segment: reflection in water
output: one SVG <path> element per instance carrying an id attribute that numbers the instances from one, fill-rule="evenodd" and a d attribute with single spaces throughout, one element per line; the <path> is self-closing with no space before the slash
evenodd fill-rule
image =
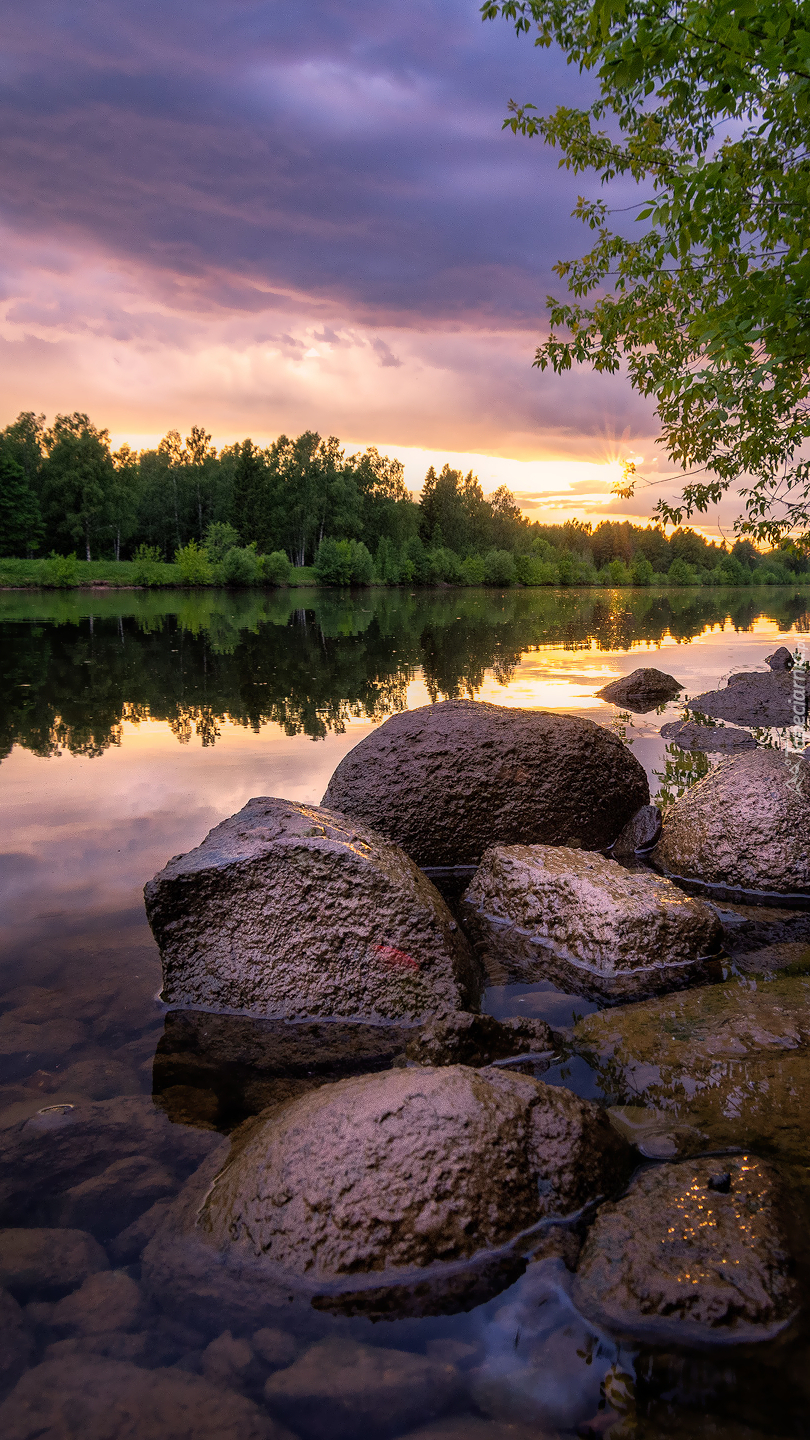
<path id="1" fill-rule="evenodd" d="M 429 700 L 478 695 L 489 672 L 501 686 L 508 686 L 522 657 L 542 648 L 609 652 L 659 644 L 668 636 L 682 643 L 725 623 L 744 633 L 764 614 L 782 629 L 808 625 L 808 596 L 788 591 L 625 592 L 615 591 L 400 592 L 380 589 L 346 597 L 327 591 L 145 593 L 141 594 L 6 594 L 0 603 L 0 757 L 16 743 L 42 757 L 67 752 L 91 757 L 121 743 L 124 722 L 166 720 L 181 744 L 196 735 L 205 747 L 216 743 L 225 720 L 256 731 L 273 721 L 288 735 L 341 733 L 352 718 L 380 719 L 406 706 L 408 685 L 419 672 Z"/>

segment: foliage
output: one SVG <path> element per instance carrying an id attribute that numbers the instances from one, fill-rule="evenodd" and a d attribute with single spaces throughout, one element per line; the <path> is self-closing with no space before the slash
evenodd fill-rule
<path id="1" fill-rule="evenodd" d="M 502 15 L 542 47 L 558 44 L 569 62 L 596 76 L 598 97 L 585 108 L 560 107 L 543 117 L 530 105 L 514 105 L 505 125 L 561 148 L 562 164 L 576 172 L 593 169 L 603 183 L 626 177 L 641 187 L 636 219 L 650 224 L 629 234 L 612 227 L 607 201 L 579 199 L 574 211 L 596 234 L 588 255 L 556 266 L 572 297 L 565 303 L 549 297 L 551 333 L 538 349 L 535 364 L 562 373 L 578 362 L 609 373 L 626 367 L 634 388 L 655 400 L 667 453 L 688 475 L 678 504 L 658 503 L 659 514 L 674 523 L 715 503 L 729 486 L 739 486 L 746 512 L 737 527 L 764 540 L 810 530 L 810 458 L 802 451 L 810 435 L 810 159 L 807 142 L 810 101 L 810 14 L 800 0 L 569 0 L 484 0 L 484 18 Z"/>
<path id="2" fill-rule="evenodd" d="M 10 556 L 21 555 L 31 555 L 38 547 L 43 534 L 43 527 L 39 503 L 28 482 L 24 469 L 13 456 L 13 451 L 4 447 L 0 449 L 0 555 Z"/>
<path id="3" fill-rule="evenodd" d="M 371 555 L 364 543 L 353 540 L 336 540 L 328 538 L 321 541 L 316 558 L 315 571 L 319 583 L 326 585 L 345 586 L 352 584 L 369 585 L 374 577 L 374 563 Z"/>
<path id="4" fill-rule="evenodd" d="M 260 556 L 258 560 L 259 577 L 267 584 L 274 586 L 281 586 L 289 583 L 292 567 L 285 551 L 274 551 L 269 554 Z"/>
<path id="5" fill-rule="evenodd" d="M 133 583 L 148 587 L 159 583 L 160 569 L 163 558 L 159 548 L 141 543 L 137 548 L 133 557 L 132 568 Z"/>
<path id="6" fill-rule="evenodd" d="M 45 565 L 42 577 L 42 583 L 49 588 L 71 588 L 77 584 L 77 558 L 75 553 L 65 556 L 52 552 Z"/>
<path id="7" fill-rule="evenodd" d="M 82 544 L 87 562 L 92 558 L 91 549 L 114 521 L 113 512 L 116 489 L 116 474 L 109 448 L 109 431 L 97 429 L 83 413 L 75 412 L 70 415 L 57 415 L 52 428 L 43 435 L 47 457 L 41 470 L 41 504 L 44 519 L 58 539 Z"/>
<path id="8" fill-rule="evenodd" d="M 205 547 L 212 564 L 216 565 L 223 561 L 228 551 L 240 545 L 240 535 L 234 526 L 228 522 L 214 521 L 209 524 L 205 533 Z"/>
<path id="9" fill-rule="evenodd" d="M 214 578 L 212 568 L 208 554 L 205 548 L 198 545 L 192 537 L 187 544 L 176 551 L 174 558 L 175 563 L 179 570 L 181 584 L 187 586 L 202 586 L 212 584 Z"/>
<path id="10" fill-rule="evenodd" d="M 258 583 L 260 576 L 258 560 L 254 544 L 247 547 L 232 546 L 227 551 L 218 569 L 217 579 L 227 586 L 241 588 L 252 586 Z"/>

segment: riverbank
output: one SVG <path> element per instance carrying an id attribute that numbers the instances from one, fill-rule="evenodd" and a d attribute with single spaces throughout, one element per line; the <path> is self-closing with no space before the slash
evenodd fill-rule
<path id="1" fill-rule="evenodd" d="M 81 561 L 72 556 L 53 556 L 42 559 L 0 559 L 0 590 L 165 590 L 169 589 L 208 590 L 220 588 L 271 590 L 288 588 L 349 589 L 320 582 L 314 566 L 291 567 L 283 586 L 261 581 L 252 586 L 237 585 L 225 586 L 220 582 L 190 585 L 178 564 L 151 561 L 147 570 L 137 561 Z M 599 590 L 629 589 L 638 590 L 695 590 L 718 587 L 714 572 L 706 571 L 703 575 L 691 576 L 688 581 L 670 580 L 667 575 L 654 576 L 650 583 L 640 584 L 599 574 L 592 581 L 569 586 L 557 576 L 533 583 L 503 581 L 497 584 L 466 585 L 441 581 L 422 583 L 415 581 L 398 584 L 376 579 L 365 585 L 350 588 L 407 590 L 488 589 L 502 590 L 506 588 L 541 590 L 560 588 Z M 731 586 L 724 584 L 723 589 L 772 589 L 774 582 L 770 576 L 761 580 L 754 576 L 750 582 Z M 793 583 L 801 593 L 810 592 L 809 574 L 796 576 Z"/>

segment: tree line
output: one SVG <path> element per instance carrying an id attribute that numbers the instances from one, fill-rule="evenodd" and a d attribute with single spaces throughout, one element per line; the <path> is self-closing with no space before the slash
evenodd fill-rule
<path id="1" fill-rule="evenodd" d="M 681 526 L 668 536 L 660 525 L 637 526 L 624 522 L 546 524 L 526 519 L 506 486 L 486 497 L 475 474 L 430 467 L 418 498 L 406 490 L 403 465 L 372 447 L 348 456 L 337 439 L 308 431 L 294 439 L 283 435 L 264 449 L 248 438 L 217 451 L 205 429 L 195 426 L 185 438 L 171 429 L 154 450 L 112 449 L 108 430 L 97 428 L 85 414 L 58 415 L 49 427 L 44 416 L 24 411 L 0 433 L 0 555 L 20 559 L 50 556 L 47 584 L 75 584 L 78 556 L 85 561 L 129 562 L 134 584 L 283 584 L 310 566 L 313 579 L 324 584 L 608 585 L 785 583 L 810 572 L 810 561 L 787 540 L 768 552 L 740 539 L 730 549 Z"/>

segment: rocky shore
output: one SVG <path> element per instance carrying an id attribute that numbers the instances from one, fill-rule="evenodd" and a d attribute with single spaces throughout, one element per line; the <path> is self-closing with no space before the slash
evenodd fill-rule
<path id="1" fill-rule="evenodd" d="M 154 1097 L 54 1106 L 10 1128 L 0 1166 L 0 1426 L 13 1440 L 220 1437 L 297 1440 L 355 1436 L 535 1440 L 581 1424 L 562 1384 L 555 1391 L 541 1314 L 554 1317 L 563 1366 L 622 1418 L 622 1347 L 757 1347 L 797 1332 L 808 1271 L 806 1134 L 810 1110 L 810 759 L 763 747 L 753 731 L 793 677 L 778 654 L 769 674 L 733 677 L 734 732 L 725 757 L 662 815 L 652 803 L 642 767 L 610 730 L 569 717 L 456 701 L 394 716 L 341 761 L 320 806 L 257 797 L 146 885 L 146 911 L 161 952 L 167 1013 L 153 1068 Z M 513 1286 L 471 1345 L 417 1354 L 343 1333 L 313 1334 L 313 1317 L 418 1318 L 466 1311 Z M 589 1001 L 592 1012 L 558 1031 L 536 1018 L 498 1020 L 480 1010 L 486 986 L 545 985 Z M 643 712 L 683 689 L 671 675 L 638 670 L 615 698 Z M 468 884 L 452 907 L 420 867 L 468 867 Z M 729 730 L 702 723 L 695 700 L 675 742 Z M 565 1084 L 572 1063 L 592 1077 L 587 1100 Z M 733 703 L 707 701 L 704 718 Z"/>

